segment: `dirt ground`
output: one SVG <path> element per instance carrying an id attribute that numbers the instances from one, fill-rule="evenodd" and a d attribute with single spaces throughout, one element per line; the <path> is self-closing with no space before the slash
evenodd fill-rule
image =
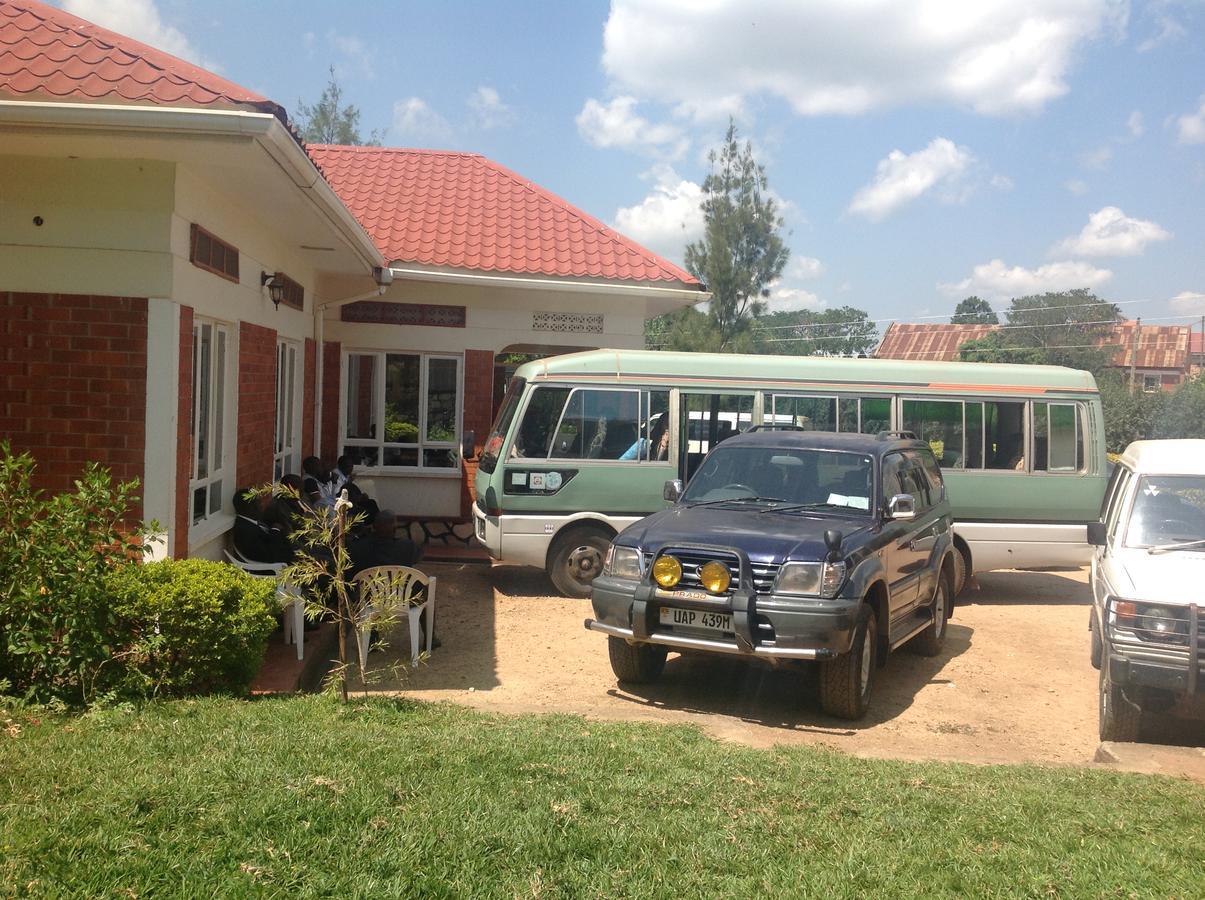
<path id="1" fill-rule="evenodd" d="M 870 714 L 857 724 L 831 718 L 820 712 L 813 669 L 777 669 L 727 658 L 672 655 L 658 684 L 620 688 L 609 666 L 605 636 L 583 629 L 591 604 L 553 596 L 543 572 L 511 566 L 428 564 L 423 568 L 438 578 L 436 633 L 443 644 L 404 684 L 379 684 L 374 690 L 398 689 L 415 698 L 458 703 L 496 713 L 573 713 L 596 719 L 694 724 L 717 738 L 762 747 L 780 743 L 823 745 L 857 755 L 1004 763 L 1087 764 L 1097 751 L 1097 674 L 1089 662 L 1087 571 L 988 573 L 964 593 L 950 623 L 944 654 L 932 659 L 896 650 L 879 672 Z M 392 647 L 369 660 L 388 664 L 408 638 L 400 632 L 391 635 Z M 1200 741 L 1200 732 L 1172 735 L 1177 743 Z"/>

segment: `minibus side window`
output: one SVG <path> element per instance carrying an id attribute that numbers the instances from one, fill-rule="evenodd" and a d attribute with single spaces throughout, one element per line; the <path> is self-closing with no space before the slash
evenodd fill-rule
<path id="1" fill-rule="evenodd" d="M 930 400 L 904 400 L 902 404 L 902 430 L 916 432 L 919 439 L 928 443 L 942 468 L 965 468 L 963 409 L 962 401 Z"/>
<path id="2" fill-rule="evenodd" d="M 779 425 L 790 425 L 808 430 L 831 432 L 837 431 L 836 397 L 775 395 L 773 399 L 773 417 L 770 422 Z"/>
<path id="3" fill-rule="evenodd" d="M 985 427 L 985 469 L 1023 471 L 1026 467 L 1024 421 L 1025 405 L 1024 401 L 986 401 L 984 405 Z"/>
<path id="4" fill-rule="evenodd" d="M 1034 470 L 1070 473 L 1080 471 L 1083 457 L 1082 445 L 1083 435 L 1079 424 L 1076 404 L 1035 402 L 1033 406 L 1034 430 Z"/>
<path id="5" fill-rule="evenodd" d="M 532 391 L 522 421 L 517 430 L 510 452 L 510 458 L 547 458 L 553 435 L 570 392 L 569 388 L 540 386 Z"/>
<path id="6" fill-rule="evenodd" d="M 573 389 L 551 444 L 550 458 L 567 459 L 620 460 L 634 445 L 638 446 L 640 423 L 640 392 L 635 390 L 592 389 Z"/>

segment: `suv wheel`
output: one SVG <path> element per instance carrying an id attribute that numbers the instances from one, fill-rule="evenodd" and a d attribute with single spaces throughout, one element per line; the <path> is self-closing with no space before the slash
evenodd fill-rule
<path id="1" fill-rule="evenodd" d="M 547 572 L 555 587 L 563 596 L 581 599 L 590 598 L 592 582 L 602 570 L 603 564 L 610 542 L 609 536 L 598 529 L 578 527 L 569 530 L 557 538 L 553 543 L 548 556 Z"/>
<path id="2" fill-rule="evenodd" d="M 865 603 L 860 607 L 851 650 L 834 659 L 823 661 L 820 670 L 820 696 L 822 709 L 828 714 L 840 718 L 854 720 L 864 716 L 868 708 L 876 668 L 877 642 L 876 617 L 870 606 Z"/>
<path id="3" fill-rule="evenodd" d="M 1103 656 L 1103 640 L 1101 636 L 1096 614 L 1094 609 L 1090 615 L 1090 660 L 1093 667 L 1099 670 L 1102 668 Z"/>
<path id="4" fill-rule="evenodd" d="M 661 645 L 649 644 L 630 644 L 622 638 L 608 636 L 609 657 L 613 672 L 619 681 L 638 684 L 655 682 L 662 673 L 666 662 L 667 648 Z"/>
<path id="5" fill-rule="evenodd" d="M 932 657 L 938 656 L 942 651 L 946 634 L 950 607 L 950 592 L 948 582 L 945 575 L 939 576 L 932 603 L 932 619 L 929 625 L 911 641 L 911 648 L 921 655 Z"/>
<path id="6" fill-rule="evenodd" d="M 1134 742 L 1138 739 L 1141 727 L 1142 713 L 1140 709 L 1125 698 L 1120 687 L 1112 683 L 1107 663 L 1101 666 L 1100 674 L 1099 721 L 1099 736 L 1102 741 Z"/>

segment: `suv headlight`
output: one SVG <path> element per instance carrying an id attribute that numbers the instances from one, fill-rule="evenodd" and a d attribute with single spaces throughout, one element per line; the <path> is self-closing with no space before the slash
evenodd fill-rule
<path id="1" fill-rule="evenodd" d="M 604 563 L 603 574 L 620 579 L 637 580 L 641 579 L 641 556 L 639 551 L 633 548 L 618 546 L 611 544 L 608 550 Z"/>
<path id="2" fill-rule="evenodd" d="M 845 578 L 846 567 L 844 562 L 788 562 L 781 567 L 773 589 L 776 594 L 816 597 L 831 599 L 836 596 Z"/>

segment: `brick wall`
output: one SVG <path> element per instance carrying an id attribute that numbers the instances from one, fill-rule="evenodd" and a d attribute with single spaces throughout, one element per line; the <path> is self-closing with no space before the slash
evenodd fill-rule
<path id="1" fill-rule="evenodd" d="M 277 334 L 274 330 L 242 321 L 239 332 L 237 466 L 236 487 L 261 485 L 272 481 L 276 407 Z"/>
<path id="2" fill-rule="evenodd" d="M 177 438 L 176 475 L 176 509 L 170 553 L 176 558 L 186 558 L 188 550 L 188 535 L 190 524 L 191 497 L 189 488 L 193 453 L 192 436 L 192 345 L 193 311 L 191 307 L 181 306 L 180 318 L 178 376 Z"/>
<path id="3" fill-rule="evenodd" d="M 115 480 L 141 479 L 144 471 L 147 344 L 147 300 L 138 298 L 0 292 L 0 435 L 9 440 L 15 451 L 31 451 L 37 462 L 35 485 L 52 493 L 70 490 L 87 461 L 96 461 L 109 468 Z M 131 517 L 141 518 L 141 503 Z"/>
<path id="4" fill-rule="evenodd" d="M 465 350 L 463 421 L 463 433 L 474 430 L 476 455 L 480 453 L 492 424 L 493 408 L 494 353 L 490 351 Z M 474 485 L 477 463 L 472 461 L 464 464 L 461 498 L 461 516 L 470 515 L 470 507 L 475 498 Z"/>
<path id="5" fill-rule="evenodd" d="M 323 343 L 322 428 L 321 440 L 323 464 L 329 468 L 333 467 L 340 453 L 338 445 L 341 359 L 341 343 L 328 341 Z"/>
<path id="6" fill-rule="evenodd" d="M 316 380 L 316 345 L 313 339 L 307 338 L 304 343 L 304 371 L 303 378 L 304 382 L 302 408 L 302 433 L 301 446 L 303 459 L 314 454 L 314 439 Z"/>

